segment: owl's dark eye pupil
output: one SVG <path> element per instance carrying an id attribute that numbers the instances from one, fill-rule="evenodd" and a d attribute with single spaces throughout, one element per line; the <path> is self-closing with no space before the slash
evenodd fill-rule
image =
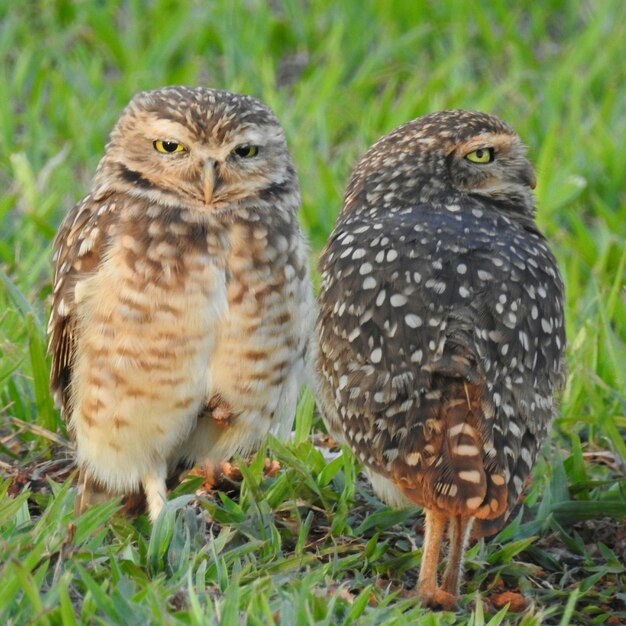
<path id="1" fill-rule="evenodd" d="M 169 153 L 175 152 L 177 149 L 179 144 L 175 142 L 164 141 L 162 142 L 163 148 L 164 150 Z"/>
<path id="2" fill-rule="evenodd" d="M 234 149 L 234 153 L 238 156 L 242 158 L 249 158 L 253 157 L 257 155 L 259 151 L 259 147 L 254 145 L 245 144 L 238 146 Z"/>

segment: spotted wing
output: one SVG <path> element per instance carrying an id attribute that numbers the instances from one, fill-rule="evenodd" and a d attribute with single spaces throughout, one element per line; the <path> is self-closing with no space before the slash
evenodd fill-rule
<path id="1" fill-rule="evenodd" d="M 49 344 L 48 349 L 52 357 L 50 385 L 56 405 L 60 408 L 63 416 L 68 419 L 71 409 L 70 383 L 72 376 L 72 368 L 76 343 L 76 314 L 75 288 L 78 281 L 96 271 L 102 259 L 109 235 L 109 228 L 113 220 L 113 207 L 104 199 L 96 202 L 90 194 L 71 209 L 59 228 L 53 244 L 54 252 L 53 259 L 55 266 L 52 304 L 48 327 Z"/>

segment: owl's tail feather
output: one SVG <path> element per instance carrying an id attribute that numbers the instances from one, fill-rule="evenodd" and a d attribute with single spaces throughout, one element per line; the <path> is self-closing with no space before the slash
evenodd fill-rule
<path id="1" fill-rule="evenodd" d="M 472 516 L 483 503 L 487 488 L 481 450 L 481 407 L 482 385 L 475 385 L 460 377 L 453 377 L 437 373 L 432 375 L 431 389 L 425 392 L 415 412 L 412 438 L 407 438 L 406 447 L 394 464 L 393 473 L 394 481 L 407 497 L 418 504 L 452 515 Z"/>
<path id="2" fill-rule="evenodd" d="M 451 379 L 447 377 L 435 377 L 434 384 L 442 388 L 442 398 L 440 418 L 443 424 L 442 469 L 434 474 L 433 489 L 435 496 L 435 503 L 438 508 L 455 515 L 473 515 L 483 503 L 487 489 L 486 477 L 482 461 L 481 425 L 483 420 L 481 399 L 483 394 L 483 384 L 473 384 L 464 379 Z"/>

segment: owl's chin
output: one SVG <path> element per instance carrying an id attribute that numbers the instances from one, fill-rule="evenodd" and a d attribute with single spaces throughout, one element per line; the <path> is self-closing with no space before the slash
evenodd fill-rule
<path id="1" fill-rule="evenodd" d="M 210 216 L 229 211 L 231 203 L 217 200 L 207 204 L 204 199 L 188 194 L 182 194 L 175 192 L 170 192 L 166 193 L 162 193 L 157 197 L 147 196 L 152 203 L 157 203 L 170 210 L 178 211 L 182 211 L 199 216 L 199 218 Z"/>
<path id="2" fill-rule="evenodd" d="M 208 204 L 202 199 L 193 195 L 174 192 L 161 193 L 156 197 L 152 194 L 138 194 L 149 200 L 151 204 L 157 204 L 169 211 L 181 212 L 183 220 L 191 222 L 204 222 L 228 220 L 235 219 L 240 212 L 246 215 L 259 203 L 256 199 L 247 197 L 222 199 L 216 197 Z"/>

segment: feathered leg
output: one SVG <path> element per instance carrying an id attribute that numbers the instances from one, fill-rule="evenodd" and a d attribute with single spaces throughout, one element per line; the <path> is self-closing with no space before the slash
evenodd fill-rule
<path id="1" fill-rule="evenodd" d="M 80 469 L 78 483 L 78 492 L 75 499 L 74 508 L 74 512 L 76 516 L 81 515 L 91 505 L 104 502 L 111 498 L 111 494 L 109 493 L 95 481 L 91 477 L 88 471 L 84 469 Z"/>
<path id="2" fill-rule="evenodd" d="M 154 523 L 158 517 L 166 501 L 166 476 L 167 472 L 164 464 L 163 467 L 158 469 L 143 477 L 142 483 L 146 497 L 150 519 Z"/>

